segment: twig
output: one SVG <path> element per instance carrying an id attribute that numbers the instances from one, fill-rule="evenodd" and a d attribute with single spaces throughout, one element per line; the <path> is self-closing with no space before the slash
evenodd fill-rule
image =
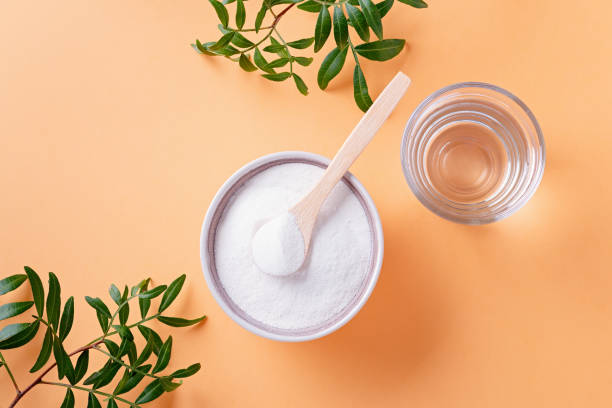
<path id="1" fill-rule="evenodd" d="M 19 401 L 22 397 L 34 387 L 39 384 L 43 383 L 43 377 L 53 369 L 57 364 L 57 362 L 54 362 L 45 370 L 28 386 L 22 391 L 17 393 L 15 398 L 8 407 L 13 408 Z M 68 354 L 70 356 L 77 354 L 94 347 L 103 342 L 101 340 L 97 342 L 89 345 L 87 345 L 82 347 Z"/>
<path id="2" fill-rule="evenodd" d="M 16 390 L 17 394 L 20 394 L 21 392 L 15 379 L 13 375 L 2 354 L 1 352 L 0 354 L 0 360 L 3 364 L 4 368 L 5 367 L 8 374 Z"/>
<path id="3" fill-rule="evenodd" d="M 104 392 L 98 390 L 64 383 L 58 382 L 51 382 L 41 381 L 40 383 L 42 384 L 60 386 L 68 388 L 76 389 L 88 392 L 89 393 L 93 393 L 115 399 L 129 405 L 130 407 L 134 407 L 138 408 L 140 406 L 132 402 L 117 396 Z"/>

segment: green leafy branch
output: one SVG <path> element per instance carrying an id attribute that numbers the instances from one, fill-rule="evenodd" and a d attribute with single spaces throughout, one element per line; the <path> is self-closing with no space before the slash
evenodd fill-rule
<path id="1" fill-rule="evenodd" d="M 5 369 L 17 393 L 8 408 L 16 406 L 23 396 L 39 384 L 59 386 L 66 388 L 66 393 L 60 408 L 71 408 L 75 406 L 74 390 L 88 392 L 87 408 L 101 408 L 100 398 L 104 399 L 108 408 L 118 407 L 118 402 L 131 407 L 138 407 L 178 388 L 182 383 L 181 379 L 194 375 L 202 367 L 197 363 L 169 374 L 162 374 L 169 364 L 173 342 L 172 335 L 163 342 L 160 335 L 144 323 L 154 320 L 172 327 L 187 327 L 201 322 L 207 316 L 191 319 L 163 315 L 182 289 L 186 276 L 182 275 L 169 284 L 149 288 L 152 280 L 146 279 L 129 289 L 127 284 L 121 292 L 113 283 L 109 289 L 109 295 L 117 307 L 113 314 L 101 298 L 85 296 L 85 300 L 95 311 L 102 335 L 68 354 L 65 349 L 64 343 L 72 328 L 74 319 L 74 297 L 69 297 L 61 309 L 61 287 L 56 275 L 49 272 L 48 293 L 46 297 L 41 279 L 32 268 L 25 267 L 25 274 L 17 274 L 0 280 L 0 296 L 19 288 L 27 279 L 30 284 L 33 300 L 9 303 L 0 306 L 0 321 L 23 314 L 34 306 L 36 314 L 32 315 L 33 321 L 6 325 L 0 332 L 0 350 L 12 349 L 24 346 L 35 337 L 42 325 L 45 329 L 44 339 L 37 359 L 30 371 L 32 373 L 39 371 L 48 363 L 52 355 L 54 361 L 43 370 L 33 382 L 21 390 L 4 357 L 0 351 L 0 367 Z M 89 350 L 105 355 L 106 363 L 85 378 L 89 368 Z M 146 376 L 151 380 L 133 402 L 122 395 L 136 388 Z M 136 322 L 129 324 L 130 301 L 137 299 L 140 317 Z M 138 352 L 132 328 L 136 328 L 146 342 L 143 348 Z M 66 378 L 67 382 L 48 382 L 43 377 L 56 368 L 59 380 Z M 161 296 L 156 312 L 150 314 L 152 300 Z M 122 375 L 112 389 L 102 390 L 110 385 L 122 369 Z M 116 335 L 120 338 L 119 344 L 109 338 Z M 73 356 L 78 356 L 75 364 L 71 361 Z"/>
<path id="2" fill-rule="evenodd" d="M 395 0 L 384 0 L 376 4 L 369 0 L 263 0 L 255 19 L 253 27 L 245 28 L 246 15 L 245 0 L 210 0 L 220 22 L 218 27 L 222 35 L 217 41 L 207 42 L 196 41 L 192 46 L 198 53 L 211 56 L 222 56 L 238 63 L 241 68 L 248 72 L 261 71 L 263 77 L 269 80 L 279 82 L 292 78 L 298 90 L 304 95 L 308 94 L 308 86 L 295 71 L 295 64 L 307 67 L 313 62 L 313 58 L 293 55 L 291 49 L 304 50 L 312 46 L 315 53 L 322 49 L 333 31 L 335 46 L 324 59 L 318 71 L 317 82 L 320 89 L 325 90 L 332 79 L 340 73 L 345 63 L 349 47 L 355 61 L 353 77 L 354 98 L 357 105 L 361 110 L 366 111 L 372 103 L 367 84 L 359 59 L 361 57 L 376 61 L 386 61 L 398 55 L 405 48 L 405 39 L 384 39 L 382 20 L 392 7 Z M 278 29 L 278 24 L 283 16 L 296 5 L 299 10 L 318 14 L 313 36 L 293 41 L 285 42 Z M 230 15 L 226 6 L 231 3 L 236 3 L 235 18 L 236 27 L 230 27 Z M 424 8 L 428 5 L 422 0 L 397 0 L 416 8 Z M 363 43 L 355 45 L 351 39 L 349 26 Z M 259 35 L 261 30 L 261 38 L 254 40 L 248 38 L 242 33 Z M 268 25 L 262 25 L 268 14 L 273 19 Z M 262 52 L 272 55 L 272 60 L 268 61 Z M 372 42 L 370 30 L 375 34 L 376 38 Z M 277 13 L 278 6 L 284 7 Z"/>

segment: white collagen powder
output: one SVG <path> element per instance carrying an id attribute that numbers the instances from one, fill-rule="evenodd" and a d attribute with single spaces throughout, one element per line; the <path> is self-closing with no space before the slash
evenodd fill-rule
<path id="1" fill-rule="evenodd" d="M 252 250 L 254 262 L 261 271 L 278 276 L 285 276 L 296 272 L 302 265 L 305 259 L 305 244 L 302 232 L 299 228 L 295 216 L 288 211 L 263 224 L 255 234 L 252 241 Z"/>
<path id="2" fill-rule="evenodd" d="M 338 316 L 358 295 L 369 271 L 372 254 L 372 233 L 365 210 L 359 200 L 343 181 L 337 184 L 321 208 L 313 234 L 309 252 L 301 268 L 296 272 L 287 276 L 276 276 L 262 272 L 253 261 L 252 240 L 257 230 L 268 221 L 284 213 L 312 189 L 323 173 L 323 169 L 313 165 L 297 163 L 290 163 L 274 166 L 261 172 L 250 179 L 234 193 L 225 209 L 216 231 L 214 246 L 216 268 L 219 279 L 227 294 L 239 308 L 252 318 L 266 325 L 282 329 L 302 329 L 317 326 Z"/>

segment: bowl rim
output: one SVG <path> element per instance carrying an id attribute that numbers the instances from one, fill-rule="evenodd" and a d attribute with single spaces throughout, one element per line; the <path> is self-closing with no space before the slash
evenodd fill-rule
<path id="1" fill-rule="evenodd" d="M 499 86 L 484 82 L 467 81 L 454 83 L 443 87 L 435 91 L 422 100 L 410 116 L 404 128 L 401 144 L 400 155 L 401 164 L 404 177 L 412 192 L 422 205 L 435 214 L 445 219 L 456 223 L 468 225 L 483 225 L 503 220 L 518 211 L 532 198 L 541 183 L 546 165 L 546 145 L 540 125 L 530 108 L 518 97 L 511 92 Z M 534 128 L 541 156 L 540 162 L 527 191 L 515 205 L 500 214 L 486 218 L 474 218 L 456 217 L 438 209 L 428 200 L 421 196 L 417 190 L 413 177 L 409 169 L 407 154 L 406 150 L 410 131 L 414 126 L 414 122 L 428 105 L 446 93 L 463 88 L 480 88 L 495 92 L 512 101 L 524 112 Z"/>
<path id="2" fill-rule="evenodd" d="M 378 280 L 382 266 L 384 251 L 384 239 L 381 219 L 372 198 L 364 187 L 352 173 L 348 172 L 343 176 L 361 196 L 372 221 L 373 235 L 376 242 L 373 266 L 373 272 L 360 298 L 350 310 L 343 317 L 324 329 L 311 334 L 297 335 L 289 335 L 270 332 L 252 324 L 233 311 L 221 294 L 212 276 L 210 266 L 211 262 L 210 255 L 207 248 L 209 231 L 218 207 L 227 193 L 244 175 L 257 168 L 274 161 L 292 159 L 311 161 L 327 166 L 332 161 L 324 156 L 313 153 L 301 151 L 283 151 L 262 156 L 244 165 L 235 172 L 224 182 L 215 195 L 206 212 L 200 234 L 200 256 L 203 274 L 208 287 L 216 302 L 231 319 L 245 329 L 255 334 L 268 339 L 284 342 L 300 342 L 312 340 L 323 337 L 337 330 L 351 320 L 361 309 L 369 298 Z"/>

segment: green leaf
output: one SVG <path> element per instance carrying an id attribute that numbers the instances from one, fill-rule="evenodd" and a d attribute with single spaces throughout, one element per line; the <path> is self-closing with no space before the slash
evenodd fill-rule
<path id="1" fill-rule="evenodd" d="M 114 399 L 112 398 L 110 399 L 109 399 L 107 404 L 107 408 L 118 408 L 118 406 Z"/>
<path id="2" fill-rule="evenodd" d="M 133 341 L 134 338 L 131 332 L 127 326 L 117 325 L 113 325 L 112 327 L 117 331 L 122 339 L 127 339 L 131 341 Z"/>
<path id="3" fill-rule="evenodd" d="M 139 294 L 139 298 L 150 299 L 152 299 L 160 295 L 167 289 L 167 285 L 161 285 L 149 290 Z"/>
<path id="4" fill-rule="evenodd" d="M 355 47 L 355 51 L 360 55 L 368 59 L 378 61 L 386 61 L 398 55 L 403 49 L 405 45 L 405 40 L 401 39 L 387 39 L 363 44 L 361 44 Z"/>
<path id="5" fill-rule="evenodd" d="M 241 48 L 245 48 L 250 47 L 254 45 L 254 43 L 248 39 L 238 32 L 236 32 L 229 30 L 225 28 L 221 25 L 217 26 L 223 34 L 228 34 L 233 32 L 234 34 L 231 40 L 231 43 Z"/>
<path id="6" fill-rule="evenodd" d="M 17 275 L 13 275 L 1 280 L 0 281 L 0 295 L 2 295 L 18 288 L 27 278 L 27 276 L 23 274 L 19 274 Z"/>
<path id="7" fill-rule="evenodd" d="M 138 397 L 135 402 L 137 404 L 143 404 L 151 401 L 157 398 L 163 394 L 164 390 L 159 379 L 156 379 L 149 384 Z"/>
<path id="8" fill-rule="evenodd" d="M 244 70 L 247 72 L 252 72 L 257 70 L 257 68 L 245 54 L 241 54 L 239 60 L 239 66 Z M 168 294 L 168 292 L 165 293 Z"/>
<path id="9" fill-rule="evenodd" d="M 70 388 L 67 388 L 66 392 L 65 397 L 60 407 L 61 408 L 74 408 L 75 404 L 75 398 L 73 392 Z"/>
<path id="10" fill-rule="evenodd" d="M 5 304 L 0 306 L 0 321 L 11 317 L 16 316 L 26 311 L 31 308 L 34 302 L 30 301 L 26 301 L 22 302 L 18 302 Z"/>
<path id="11" fill-rule="evenodd" d="M 302 3 L 297 6 L 300 9 L 309 12 L 315 13 L 319 13 L 322 7 L 323 6 L 319 3 L 312 0 L 308 0 L 308 1 Z"/>
<path id="12" fill-rule="evenodd" d="M 255 28 L 255 32 L 258 33 L 260 29 L 266 14 L 268 7 L 265 2 L 266 1 L 262 2 L 262 5 L 256 16 L 254 28 Z"/>
<path id="13" fill-rule="evenodd" d="M 274 60 L 269 63 L 268 62 L 267 68 L 270 69 L 276 68 L 284 66 L 289 62 L 289 58 L 281 58 Z"/>
<path id="14" fill-rule="evenodd" d="M 59 282 L 56 275 L 52 271 L 49 274 L 49 292 L 46 304 L 48 321 L 56 332 L 59 321 L 60 316 L 61 298 L 61 290 Z"/>
<path id="15" fill-rule="evenodd" d="M 398 0 L 403 3 L 411 6 L 417 8 L 427 8 L 428 6 L 429 5 L 425 2 L 421 0 Z"/>
<path id="16" fill-rule="evenodd" d="M 66 352 L 62 344 L 57 341 L 53 341 L 53 353 L 55 360 L 57 364 L 58 377 L 60 380 L 65 376 L 71 371 L 73 371 L 72 364 L 69 357 Z"/>
<path id="17" fill-rule="evenodd" d="M 31 267 L 25 266 L 24 268 L 30 283 L 35 304 L 38 316 L 41 317 L 43 316 L 44 308 L 44 291 L 41 279 L 38 275 Z"/>
<path id="18" fill-rule="evenodd" d="M 392 7 L 394 3 L 394 0 L 384 0 L 384 1 L 377 3 L 376 6 L 379 12 L 381 19 L 389 12 Z M 368 40 L 363 39 L 366 41 Z"/>
<path id="19" fill-rule="evenodd" d="M 102 331 L 105 332 L 108 330 L 109 326 L 109 318 L 105 315 L 102 313 L 98 311 L 96 311 L 96 315 L 101 328 L 102 328 Z"/>
<path id="20" fill-rule="evenodd" d="M 185 378 L 191 376 L 195 374 L 201 369 L 201 365 L 200 363 L 196 363 L 184 369 L 181 369 L 177 370 L 170 375 L 170 377 L 177 378 Z"/>
<path id="21" fill-rule="evenodd" d="M 187 275 L 183 274 L 172 282 L 168 287 L 167 291 L 164 294 L 160 303 L 159 310 L 160 313 L 167 309 L 171 304 L 177 296 L 181 290 Z M 256 69 L 253 65 L 253 70 Z"/>
<path id="22" fill-rule="evenodd" d="M 307 38 L 294 41 L 287 43 L 288 46 L 297 49 L 305 49 L 309 47 L 314 41 L 314 37 L 309 37 L 311 38 Z"/>
<path id="23" fill-rule="evenodd" d="M 197 324 L 206 318 L 206 315 L 199 318 L 189 320 L 187 319 L 174 317 L 162 316 L 157 316 L 157 320 L 166 325 L 173 327 L 185 327 Z M 291 75 L 286 72 L 287 76 L 285 79 Z M 279 73 L 275 75 L 280 75 Z M 264 76 L 266 75 L 261 75 Z"/>
<path id="24" fill-rule="evenodd" d="M 128 358 L 130 365 L 134 366 L 136 359 L 137 361 L 137 351 L 135 343 L 126 339 L 125 338 L 126 344 L 126 350 Z"/>
<path id="25" fill-rule="evenodd" d="M 216 55 L 220 55 L 228 57 L 236 54 L 240 52 L 235 48 L 230 45 L 227 46 L 221 49 L 215 50 Z"/>
<path id="26" fill-rule="evenodd" d="M 261 53 L 258 48 L 255 48 L 254 55 L 254 61 L 255 65 L 265 72 L 271 73 L 275 73 L 274 69 L 270 68 L 267 67 L 268 63 Z"/>
<path id="27" fill-rule="evenodd" d="M 369 41 L 370 35 L 370 31 L 364 16 L 362 12 L 357 8 L 347 3 L 345 5 L 349 19 L 353 27 L 361 39 L 365 41 Z M 391 2 L 394 0 L 390 0 Z"/>
<path id="28" fill-rule="evenodd" d="M 113 284 L 110 285 L 109 292 L 110 296 L 114 302 L 118 305 L 120 305 L 122 301 L 121 298 L 121 293 L 117 287 Z"/>
<path id="29" fill-rule="evenodd" d="M 276 45 L 277 44 L 273 44 L 265 47 L 263 50 L 270 53 L 277 53 L 285 49 L 284 45 L 280 44 Z"/>
<path id="30" fill-rule="evenodd" d="M 231 31 L 222 36 L 216 43 L 208 47 L 209 50 L 217 52 L 230 44 L 235 34 L 235 32 Z"/>
<path id="31" fill-rule="evenodd" d="M 330 81 L 341 71 L 347 56 L 348 47 L 343 48 L 345 49 L 335 48 L 327 55 L 322 63 L 318 73 L 317 81 L 319 86 L 322 90 L 326 89 Z"/>
<path id="32" fill-rule="evenodd" d="M 0 343 L 27 329 L 27 327 L 31 324 L 27 323 L 18 323 L 14 324 L 11 324 L 4 327 L 0 332 Z"/>
<path id="33" fill-rule="evenodd" d="M 136 285 L 131 288 L 131 295 L 134 296 L 138 293 L 143 291 L 148 285 L 149 284 L 151 279 L 150 278 L 146 278 L 141 281 Z M 127 298 L 127 297 L 124 290 L 124 295 L 122 297 Z M 127 289 L 127 284 L 126 287 Z"/>
<path id="34" fill-rule="evenodd" d="M 382 40 L 383 38 L 383 29 L 380 14 L 377 7 L 373 4 L 371 0 L 358 0 L 362 11 L 368 24 L 372 29 L 378 38 Z"/>
<path id="35" fill-rule="evenodd" d="M 117 384 L 113 392 L 113 395 L 120 395 L 121 393 L 122 388 L 125 386 L 131 375 L 130 374 L 130 370 L 126 367 L 123 372 L 123 375 Z"/>
<path id="36" fill-rule="evenodd" d="M 167 378 L 161 378 L 160 381 L 163 388 L 165 392 L 170 392 L 174 390 L 179 387 L 182 383 L 183 382 L 173 382 L 171 379 Z"/>
<path id="37" fill-rule="evenodd" d="M 89 385 L 94 384 L 97 379 L 98 379 L 100 375 L 100 371 L 97 371 L 93 373 L 88 377 L 84 380 L 83 384 L 85 385 Z M 110 360 L 109 359 L 103 368 L 107 367 L 109 364 Z"/>
<path id="38" fill-rule="evenodd" d="M 142 335 L 148 342 L 151 337 L 153 351 L 157 356 L 160 350 L 163 343 L 160 336 L 153 330 L 145 326 L 139 325 L 138 328 Z"/>
<path id="39" fill-rule="evenodd" d="M 242 29 L 244 25 L 246 17 L 246 13 L 245 8 L 243 1 L 244 0 L 237 0 L 237 6 L 235 20 L 236 18 L 236 24 L 238 28 L 238 29 Z"/>
<path id="40" fill-rule="evenodd" d="M 209 1 L 212 5 L 213 6 L 221 24 L 225 27 L 229 26 L 228 25 L 229 20 L 229 16 L 228 12 L 226 8 L 223 4 L 216 0 L 209 0 Z"/>
<path id="41" fill-rule="evenodd" d="M 129 309 L 129 304 L 130 303 L 126 302 L 120 307 L 119 312 L 119 316 L 120 324 L 124 326 L 127 322 L 129 317 L 130 307 Z"/>
<path id="42" fill-rule="evenodd" d="M 28 343 L 36 334 L 41 323 L 38 320 L 32 323 L 18 323 L 5 326 L 0 333 L 0 349 L 10 349 L 22 346 Z"/>
<path id="43" fill-rule="evenodd" d="M 87 296 L 85 296 L 85 298 L 86 302 L 98 312 L 105 316 L 106 317 L 111 318 L 111 314 L 108 308 L 100 298 L 94 298 Z"/>
<path id="44" fill-rule="evenodd" d="M 334 38 L 338 47 L 342 48 L 348 45 L 348 26 L 347 21 L 341 6 L 335 6 L 334 9 L 333 20 L 334 34 Z"/>
<path id="45" fill-rule="evenodd" d="M 150 335 L 145 346 L 142 350 L 140 355 L 138 357 L 133 364 L 137 366 L 142 364 L 148 360 L 148 359 L 151 355 L 153 351 L 153 345 L 154 341 L 152 335 Z"/>
<path id="46" fill-rule="evenodd" d="M 365 112 L 372 105 L 372 101 L 370 96 L 368 90 L 367 84 L 363 73 L 359 65 L 356 65 L 354 71 L 353 82 L 354 94 L 354 98 L 358 107 Z"/>
<path id="47" fill-rule="evenodd" d="M 102 370 L 98 371 L 99 375 L 96 379 L 95 383 L 93 384 L 93 388 L 95 389 L 103 387 L 109 384 L 113 379 L 119 370 L 123 366 L 119 363 L 111 360 L 109 360 L 108 364 L 103 367 Z"/>
<path id="48" fill-rule="evenodd" d="M 71 329 L 73 324 L 74 316 L 74 298 L 71 296 L 65 303 L 59 327 L 59 337 L 60 341 L 64 341 Z"/>
<path id="49" fill-rule="evenodd" d="M 308 66 L 313 62 L 313 58 L 311 57 L 293 57 L 293 60 L 296 62 L 300 65 L 304 66 Z"/>
<path id="50" fill-rule="evenodd" d="M 123 383 L 120 382 L 114 392 L 116 396 L 117 395 L 122 394 L 128 392 L 137 386 L 141 381 L 144 377 L 144 374 L 138 373 L 141 372 L 147 372 L 151 369 L 151 365 L 150 364 L 146 365 L 137 367 L 137 368 L 139 372 L 135 372 L 137 371 L 132 372 L 126 371 L 125 382 L 122 378 Z"/>
<path id="51" fill-rule="evenodd" d="M 218 55 L 208 50 L 208 47 L 213 45 L 216 43 L 212 42 L 208 42 L 203 44 L 197 39 L 196 40 L 196 44 L 191 44 L 191 46 L 199 52 L 199 53 L 214 56 Z"/>
<path id="52" fill-rule="evenodd" d="M 76 383 L 80 382 L 86 374 L 88 368 L 89 360 L 89 350 L 84 350 L 79 356 L 76 363 L 74 370 L 75 375 L 74 378 Z"/>
<path id="53" fill-rule="evenodd" d="M 151 303 L 150 299 L 142 298 L 138 298 L 139 303 L 139 307 L 142 320 L 146 317 Z"/>
<path id="54" fill-rule="evenodd" d="M 113 392 L 114 395 L 119 395 L 129 391 L 135 387 L 144 378 L 144 374 L 141 374 L 137 372 L 130 372 L 130 370 L 126 368 L 124 371 L 124 374 L 121 379 L 118 383 Z M 150 365 L 147 366 L 150 368 Z"/>
<path id="55" fill-rule="evenodd" d="M 166 342 L 162 346 L 159 353 L 157 361 L 152 371 L 152 374 L 159 372 L 166 368 L 169 362 L 171 356 L 172 342 L 172 336 L 169 336 Z"/>
<path id="56" fill-rule="evenodd" d="M 119 357 L 119 347 L 116 343 L 111 340 L 107 339 L 106 338 L 103 342 L 105 345 L 110 354 L 115 357 Z"/>
<path id="57" fill-rule="evenodd" d="M 270 40 L 271 44 L 280 48 L 275 52 L 281 57 L 289 58 L 290 56 L 288 51 L 285 45 L 276 40 L 274 37 L 270 37 Z"/>
<path id="58" fill-rule="evenodd" d="M 327 7 L 322 7 L 319 13 L 316 24 L 315 28 L 314 41 L 314 51 L 317 52 L 322 48 L 330 34 L 331 30 L 331 17 Z"/>
<path id="59" fill-rule="evenodd" d="M 47 329 L 40 352 L 38 357 L 34 365 L 30 370 L 30 373 L 34 373 L 43 367 L 48 361 L 51 354 L 53 343 L 54 337 L 51 328 L 47 328 Z"/>
<path id="60" fill-rule="evenodd" d="M 91 392 L 89 392 L 88 397 L 88 399 L 87 408 L 101 408 L 101 405 L 97 397 Z"/>

